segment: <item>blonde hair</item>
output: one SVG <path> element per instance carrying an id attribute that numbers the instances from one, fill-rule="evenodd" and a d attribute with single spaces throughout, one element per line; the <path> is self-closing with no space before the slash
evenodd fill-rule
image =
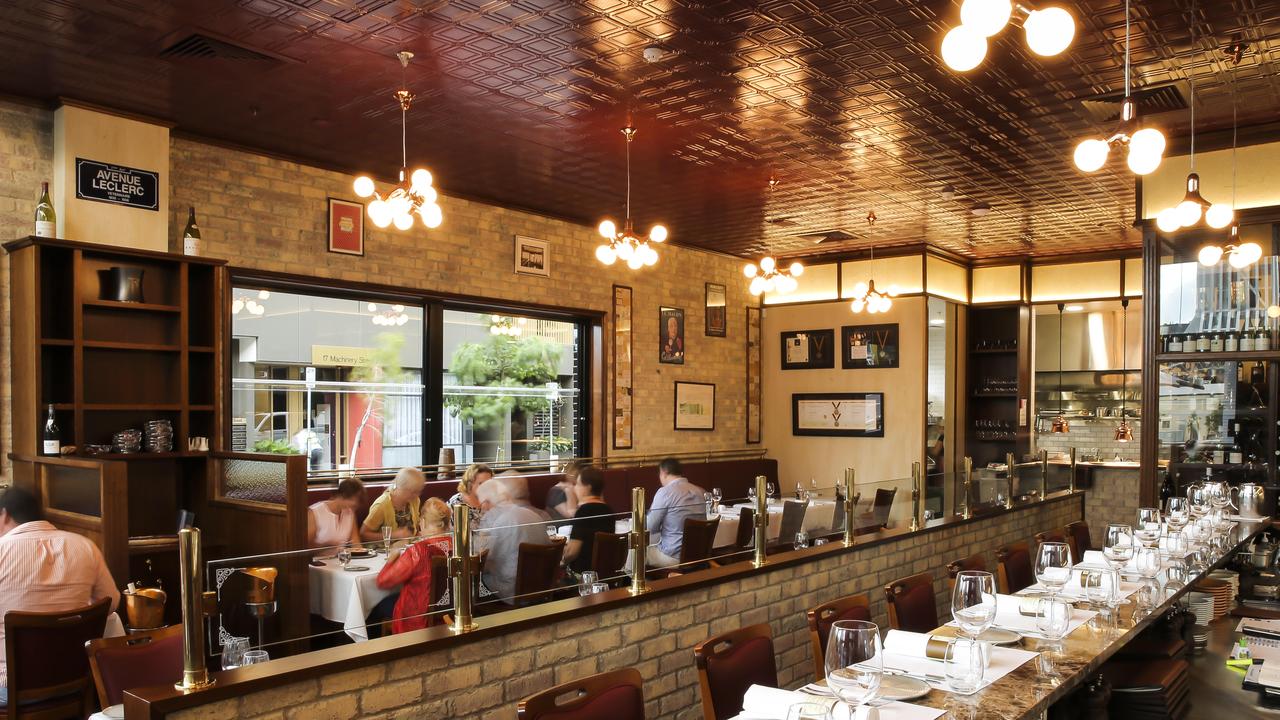
<path id="1" fill-rule="evenodd" d="M 426 481 L 425 474 L 419 469 L 415 467 L 402 467 L 395 475 L 392 485 L 396 489 L 421 491 L 425 485 Z"/>
<path id="2" fill-rule="evenodd" d="M 429 523 L 438 521 L 445 530 L 449 529 L 451 522 L 451 511 L 448 505 L 440 499 L 435 497 L 431 497 L 424 501 L 420 510 L 420 522 L 424 527 Z"/>
<path id="3" fill-rule="evenodd" d="M 493 477 L 494 471 L 486 464 L 480 463 L 476 463 L 468 466 L 457 486 L 458 493 L 464 493 L 473 491 L 473 487 L 476 477 L 481 474 L 488 474 Z"/>

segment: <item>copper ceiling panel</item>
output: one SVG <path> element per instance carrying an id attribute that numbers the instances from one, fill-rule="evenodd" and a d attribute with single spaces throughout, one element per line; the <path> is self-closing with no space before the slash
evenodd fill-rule
<path id="1" fill-rule="evenodd" d="M 400 151 L 392 93 L 400 81 L 395 51 L 415 51 L 408 82 L 418 98 L 410 114 L 410 163 L 430 166 L 442 190 L 588 222 L 620 214 L 624 183 L 620 127 L 630 111 L 640 132 L 634 148 L 635 218 L 641 228 L 663 221 L 677 242 L 746 256 L 762 252 L 813 254 L 925 242 L 975 258 L 1135 248 L 1132 177 L 1111 169 L 1086 177 L 1071 166 L 1073 144 L 1098 127 L 1077 100 L 1122 89 L 1123 0 L 1066 2 L 1078 20 L 1076 41 L 1064 56 L 1046 60 L 1032 56 L 1016 28 L 998 35 L 982 68 L 965 76 L 947 70 L 936 53 L 942 34 L 958 20 L 958 2 L 871 0 L 421 0 L 59 1 L 16 0 L 0 6 L 0 91 L 50 101 L 63 95 L 170 120 L 182 131 L 307 159 L 328 166 L 393 176 Z M 1201 131 L 1230 125 L 1230 70 L 1220 51 L 1237 34 L 1251 46 L 1238 72 L 1242 124 L 1272 121 L 1280 110 L 1280 0 L 1200 0 L 1193 27 L 1190 0 L 1135 1 L 1134 68 L 1138 86 L 1197 80 Z M 260 58 L 161 58 L 164 47 L 194 31 L 242 45 Z M 1151 118 L 1173 135 L 1186 133 L 1189 114 L 1184 110 Z M 641 51 L 652 44 L 670 51 L 664 62 L 645 63 Z M 835 229 L 852 239 L 813 244 Z M 994 209 L 981 219 L 968 212 L 979 201 Z M 959 192 L 951 201 L 938 194 L 949 183 Z M 773 193 L 766 190 L 771 172 L 782 181 Z M 872 228 L 863 220 L 871 209 L 879 219 Z"/>

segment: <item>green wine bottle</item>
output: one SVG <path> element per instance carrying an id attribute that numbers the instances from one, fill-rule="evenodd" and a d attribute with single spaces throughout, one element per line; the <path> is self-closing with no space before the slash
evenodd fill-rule
<path id="1" fill-rule="evenodd" d="M 56 229 L 56 214 L 49 195 L 48 182 L 42 182 L 41 195 L 35 210 L 35 236 L 40 237 L 55 238 L 57 234 Z"/>
<path id="2" fill-rule="evenodd" d="M 201 237 L 194 213 L 194 207 L 189 207 L 189 218 L 183 233 L 183 255 L 196 256 L 201 255 Z"/>

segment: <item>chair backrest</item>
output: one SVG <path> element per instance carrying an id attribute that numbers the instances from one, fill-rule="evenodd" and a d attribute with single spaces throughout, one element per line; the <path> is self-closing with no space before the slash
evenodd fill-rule
<path id="1" fill-rule="evenodd" d="M 429 598 L 429 605 L 432 611 L 440 610 L 436 606 L 440 604 L 450 586 L 450 580 L 448 570 L 448 558 L 443 555 L 432 554 L 429 559 L 431 574 L 431 584 Z M 428 618 L 428 625 L 432 624 L 430 618 Z"/>
<path id="2" fill-rule="evenodd" d="M 518 550 L 517 569 L 514 590 L 516 596 L 515 604 L 522 605 L 540 602 L 543 598 L 536 594 L 548 592 L 555 587 L 555 580 L 563 553 L 563 543 L 544 544 L 538 543 L 521 543 Z"/>
<path id="3" fill-rule="evenodd" d="M 561 684 L 525 698 L 518 703 L 517 720 L 541 720 L 545 719 L 564 720 L 644 720 L 645 712 L 641 675 L 634 667 L 598 674 Z"/>
<path id="4" fill-rule="evenodd" d="M 695 664 L 698 671 L 704 720 L 722 720 L 733 717 L 741 711 L 743 697 L 752 684 L 778 687 L 776 664 L 769 624 L 758 624 L 714 636 L 694 647 Z"/>
<path id="5" fill-rule="evenodd" d="M 740 508 L 739 521 L 735 543 L 736 548 L 742 550 L 752 547 L 754 536 L 754 510 L 749 507 Z"/>
<path id="6" fill-rule="evenodd" d="M 600 581 L 607 581 L 620 573 L 620 569 L 625 565 L 629 548 L 629 540 L 627 534 L 618 534 L 603 532 L 598 532 L 594 534 L 591 563 L 591 568 L 597 575 Z"/>
<path id="7" fill-rule="evenodd" d="M 110 638 L 89 639 L 85 647 L 99 702 L 103 708 L 122 703 L 124 691 L 135 688 L 174 683 L 182 680 L 183 666 L 183 626 L 178 624 L 148 632 Z"/>
<path id="8" fill-rule="evenodd" d="M 1059 528 L 1049 530 L 1040 532 L 1035 534 L 1034 538 L 1037 544 L 1047 542 L 1064 543 L 1068 543 L 1068 537 L 1064 529 Z M 1073 550 L 1073 559 L 1078 560 L 1078 556 L 1075 555 Z"/>
<path id="9" fill-rule="evenodd" d="M 892 504 L 897 491 L 896 487 L 888 489 L 881 488 L 877 489 L 873 503 L 872 510 L 873 516 L 876 526 L 882 528 L 886 526 L 888 521 Z"/>
<path id="10" fill-rule="evenodd" d="M 936 596 L 933 587 L 933 576 L 926 572 L 898 580 L 886 585 L 884 589 L 887 603 L 890 628 L 923 633 L 930 633 L 939 626 Z"/>
<path id="11" fill-rule="evenodd" d="M 801 531 L 808 504 L 802 501 L 787 500 L 784 503 L 779 536 L 779 543 L 789 544 L 793 543 L 796 535 Z"/>
<path id="12" fill-rule="evenodd" d="M 981 552 L 967 557 L 953 561 L 946 566 L 949 580 L 949 587 L 954 587 L 957 574 L 962 571 L 987 571 L 987 566 L 984 555 Z"/>
<path id="13" fill-rule="evenodd" d="M 997 562 L 997 580 L 999 592 L 1003 594 L 1013 594 L 1035 583 L 1030 551 L 1027 541 L 1021 541 L 1001 546 L 996 550 L 995 555 Z"/>
<path id="14" fill-rule="evenodd" d="M 1068 543 L 1071 548 L 1073 558 L 1078 562 L 1083 559 L 1084 552 L 1093 548 L 1089 527 L 1086 521 L 1080 520 L 1068 524 L 1065 528 Z"/>
<path id="15" fill-rule="evenodd" d="M 684 523 L 682 543 L 679 560 L 682 566 L 686 563 L 692 563 L 706 560 L 711 557 L 714 542 L 719 522 L 719 516 L 711 519 L 686 518 Z"/>
<path id="16" fill-rule="evenodd" d="M 845 505 L 838 496 L 835 501 L 835 506 L 833 512 L 831 531 L 836 532 L 843 530 L 846 517 L 845 509 Z M 856 508 L 856 498 L 854 505 Z"/>
<path id="17" fill-rule="evenodd" d="M 86 711 L 79 714 L 86 716 L 91 679 L 85 645 L 90 640 L 103 637 L 111 598 L 105 598 L 89 606 L 65 611 L 43 612 L 11 611 L 4 614 L 7 672 L 8 704 L 11 709 L 23 703 L 66 698 L 67 704 Z"/>
<path id="18" fill-rule="evenodd" d="M 815 680 L 825 679 L 825 655 L 830 629 L 835 622 L 843 620 L 871 620 L 869 600 L 864 593 L 840 598 L 818 606 L 807 611 L 807 620 L 810 634 Z"/>

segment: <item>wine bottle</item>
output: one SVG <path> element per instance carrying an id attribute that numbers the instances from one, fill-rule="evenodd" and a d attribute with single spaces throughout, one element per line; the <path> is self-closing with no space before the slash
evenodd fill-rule
<path id="1" fill-rule="evenodd" d="M 189 214 L 188 221 L 183 232 L 183 254 L 190 256 L 197 256 L 201 254 L 201 237 L 199 228 L 197 224 L 194 212 L 194 207 L 189 207 Z"/>
<path id="2" fill-rule="evenodd" d="M 35 236 L 40 237 L 55 238 L 57 234 L 56 227 L 56 214 L 49 195 L 48 182 L 43 182 L 40 197 L 35 210 Z"/>
<path id="3" fill-rule="evenodd" d="M 1160 507 L 1163 508 L 1167 506 L 1167 500 L 1175 494 L 1172 476 L 1167 470 L 1159 491 L 1160 501 Z"/>
<path id="4" fill-rule="evenodd" d="M 53 404 L 49 404 L 47 408 L 47 416 L 43 432 L 43 438 L 41 454 L 47 456 L 60 456 L 61 452 L 60 429 L 57 424 L 55 416 L 55 412 Z"/>

